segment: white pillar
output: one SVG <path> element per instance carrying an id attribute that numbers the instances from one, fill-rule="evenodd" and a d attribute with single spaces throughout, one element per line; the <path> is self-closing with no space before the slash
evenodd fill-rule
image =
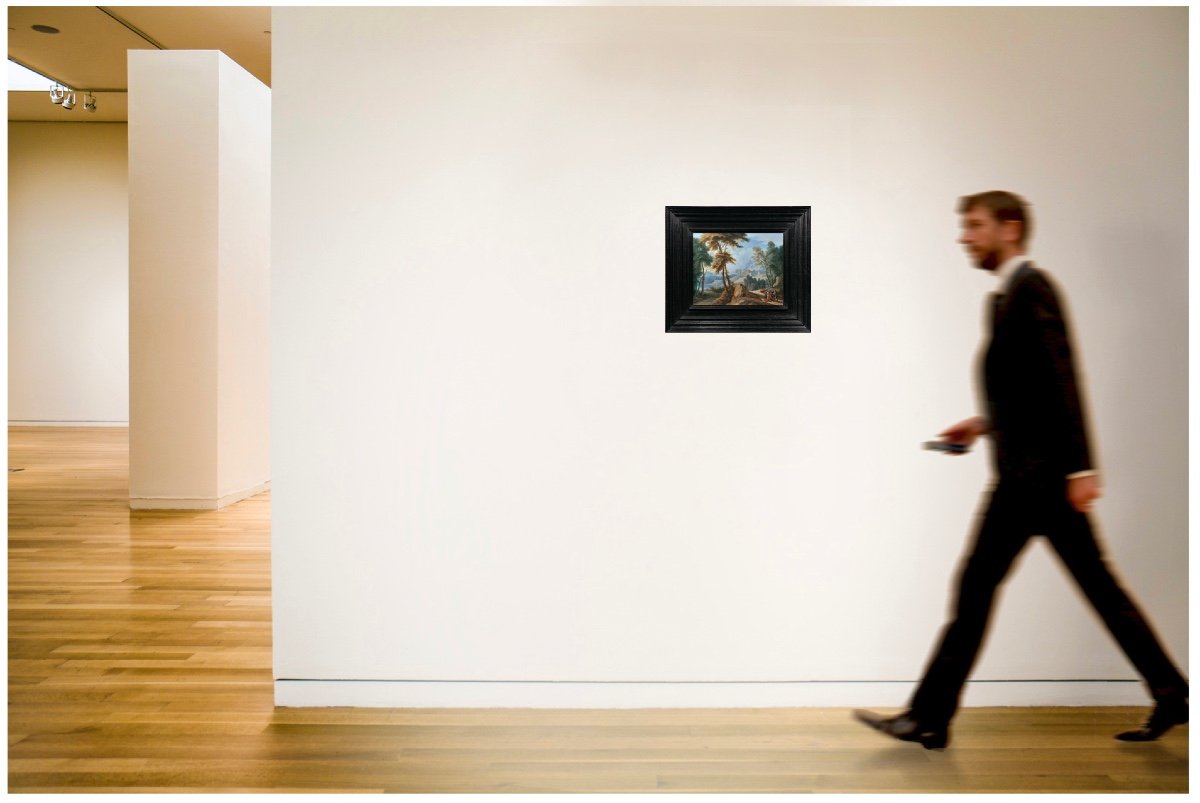
<path id="1" fill-rule="evenodd" d="M 131 508 L 216 509 L 258 493 L 269 485 L 270 89 L 218 51 L 133 51 L 129 52 L 130 435 L 130 504 Z"/>

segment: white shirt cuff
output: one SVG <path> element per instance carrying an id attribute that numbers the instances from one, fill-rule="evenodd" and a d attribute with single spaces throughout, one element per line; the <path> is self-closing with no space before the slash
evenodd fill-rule
<path id="1" fill-rule="evenodd" d="M 1098 472 L 1094 470 L 1087 470 L 1083 471 L 1077 472 L 1067 475 L 1068 480 L 1092 476 L 1096 476 Z"/>

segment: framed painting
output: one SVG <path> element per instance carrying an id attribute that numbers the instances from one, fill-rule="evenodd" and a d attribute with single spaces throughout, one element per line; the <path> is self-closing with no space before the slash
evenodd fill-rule
<path id="1" fill-rule="evenodd" d="M 674 207 L 666 207 L 666 332 L 811 332 L 810 207 Z"/>

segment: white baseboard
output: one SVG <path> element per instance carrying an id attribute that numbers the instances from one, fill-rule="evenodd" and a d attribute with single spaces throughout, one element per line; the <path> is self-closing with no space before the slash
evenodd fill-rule
<path id="1" fill-rule="evenodd" d="M 7 424 L 11 427 L 122 427 L 126 428 L 130 425 L 128 421 L 35 421 L 10 420 Z"/>
<path id="2" fill-rule="evenodd" d="M 903 708 L 916 685 L 913 681 L 878 682 L 648 683 L 558 682 L 473 682 L 290 680 L 275 680 L 275 704 L 282 707 L 495 708 L 593 708 L 864 707 Z M 1140 681 L 1122 681 L 972 681 L 964 691 L 964 706 L 1147 706 L 1150 700 Z"/>
<path id="3" fill-rule="evenodd" d="M 135 510 L 218 510 L 263 492 L 270 489 L 270 480 L 258 485 L 217 498 L 177 498 L 155 497 L 131 497 L 129 503 L 130 509 Z"/>

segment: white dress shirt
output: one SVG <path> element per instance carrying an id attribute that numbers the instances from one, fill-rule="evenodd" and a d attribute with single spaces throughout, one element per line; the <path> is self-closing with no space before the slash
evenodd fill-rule
<path id="1" fill-rule="evenodd" d="M 997 292 L 1002 295 L 1006 293 L 1012 277 L 1020 266 L 1026 262 L 1032 262 L 1032 260 L 1027 254 L 1022 254 L 1013 257 L 1002 264 L 995 270 L 994 274 L 997 280 Z"/>

